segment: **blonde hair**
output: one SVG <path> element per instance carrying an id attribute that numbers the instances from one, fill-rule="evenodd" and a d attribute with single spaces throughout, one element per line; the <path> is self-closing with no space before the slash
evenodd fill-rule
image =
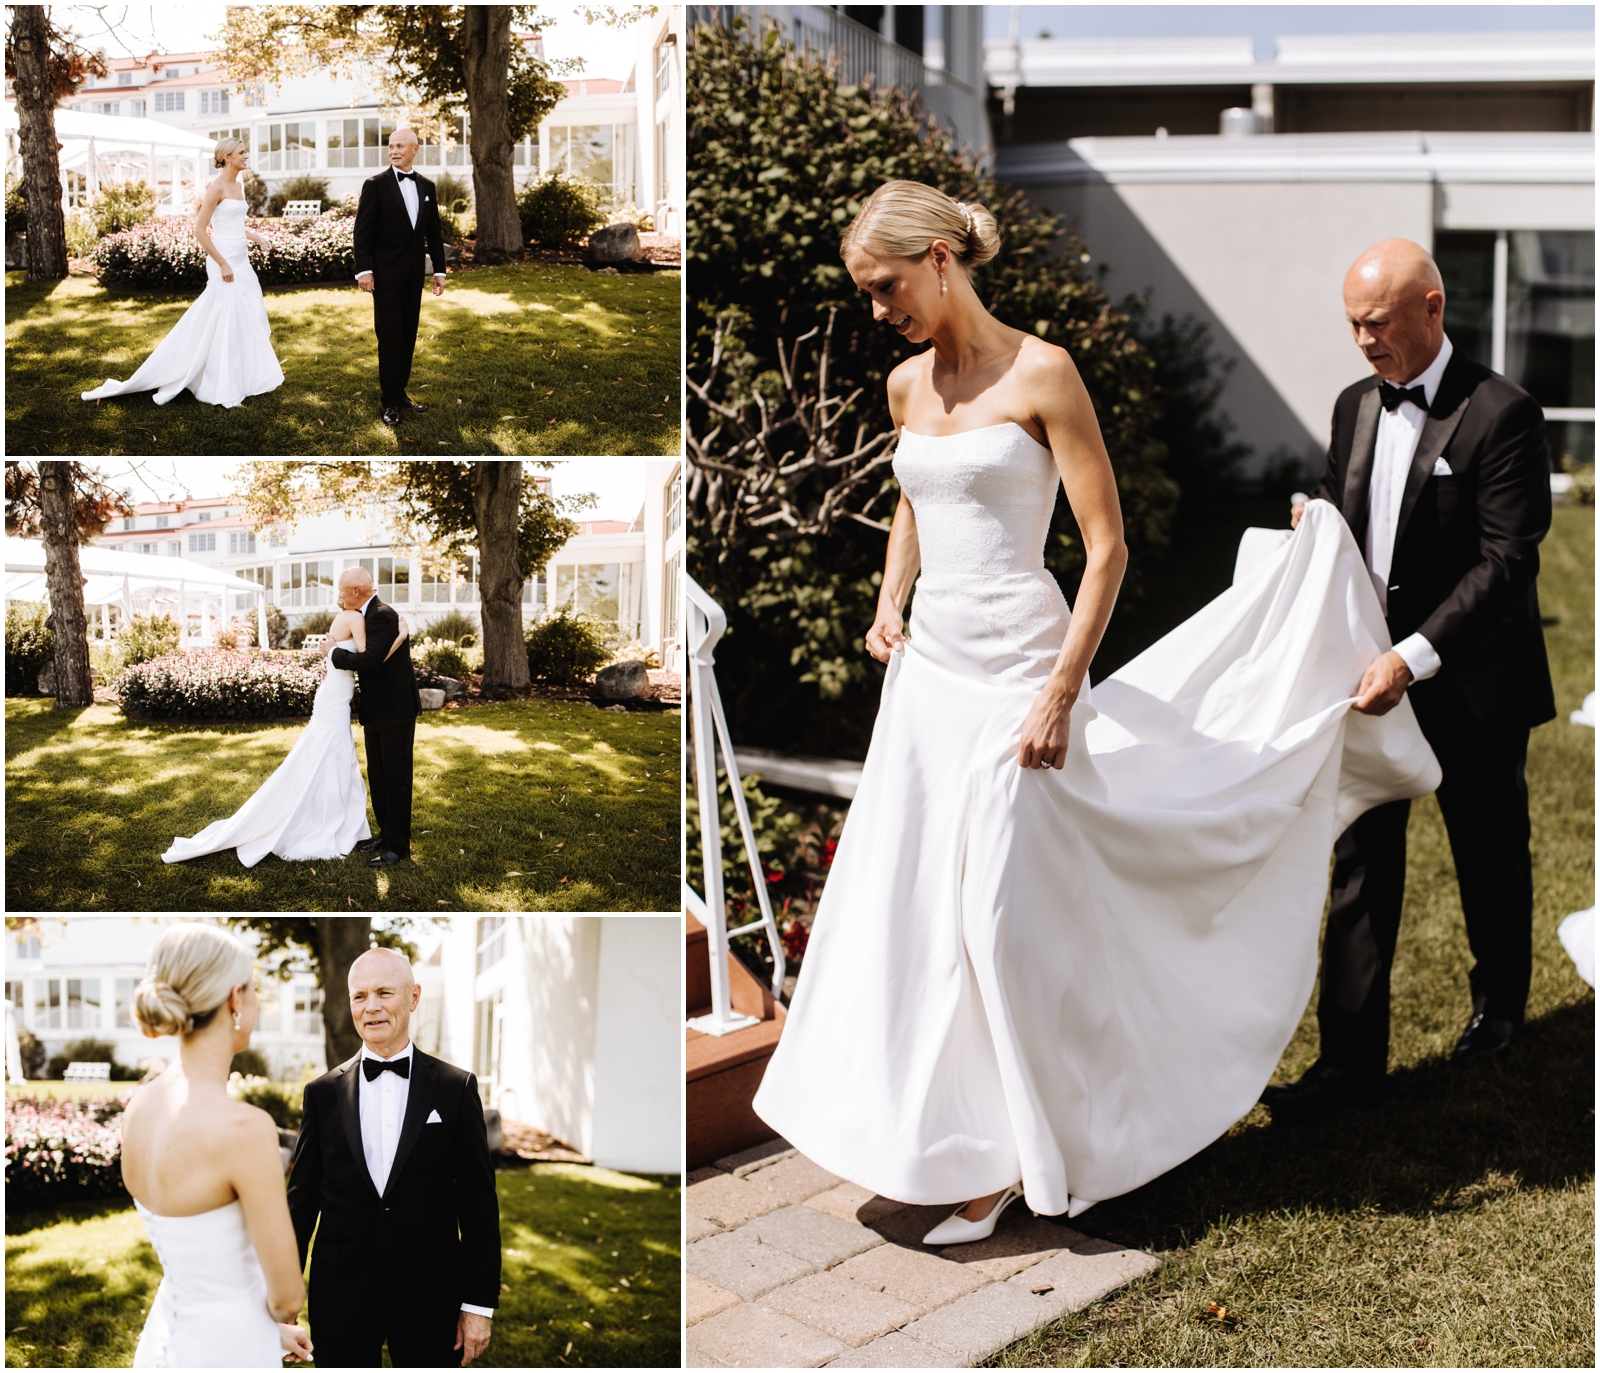
<path id="1" fill-rule="evenodd" d="M 218 140 L 214 148 L 214 166 L 218 168 L 223 166 L 227 157 L 240 148 L 248 146 L 244 140 L 233 137 L 225 137 Z"/>
<path id="2" fill-rule="evenodd" d="M 882 256 L 921 260 L 937 238 L 947 242 L 963 265 L 971 269 L 995 257 L 1000 247 L 997 225 L 991 213 L 980 204 L 958 202 L 938 189 L 916 182 L 897 179 L 883 184 L 869 196 L 841 239 L 841 256 L 854 247 Z"/>
<path id="3" fill-rule="evenodd" d="M 247 947 L 229 932 L 212 925 L 185 923 L 172 926 L 162 935 L 151 954 L 145 976 L 134 992 L 134 1014 L 146 1037 L 169 1035 L 185 1036 L 206 1027 L 234 988 L 251 981 L 252 959 Z"/>

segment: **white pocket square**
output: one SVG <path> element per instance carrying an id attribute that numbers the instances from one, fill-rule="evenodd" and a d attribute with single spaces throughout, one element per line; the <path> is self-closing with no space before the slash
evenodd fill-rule
<path id="1" fill-rule="evenodd" d="M 439 1114 L 436 1109 L 431 1111 L 425 1123 L 429 1124 L 436 1123 L 443 1123 Z"/>
<path id="2" fill-rule="evenodd" d="M 1432 475 L 1437 476 L 1453 476 L 1453 470 L 1444 459 L 1441 457 L 1436 459 L 1432 471 Z"/>

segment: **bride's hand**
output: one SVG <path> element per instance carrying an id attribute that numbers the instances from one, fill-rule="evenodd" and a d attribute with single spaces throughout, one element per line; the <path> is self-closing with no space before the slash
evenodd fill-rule
<path id="1" fill-rule="evenodd" d="M 386 656 L 386 661 L 396 653 L 409 636 L 409 627 L 405 618 L 402 614 L 398 619 L 398 634 Z"/>
<path id="2" fill-rule="evenodd" d="M 1070 713 L 1076 698 L 1052 679 L 1034 700 L 1021 728 L 1018 765 L 1025 769 L 1064 768 L 1070 730 Z"/>
<path id="3" fill-rule="evenodd" d="M 867 650 L 877 661 L 887 663 L 892 651 L 903 646 L 907 639 L 903 631 L 903 618 L 899 612 L 885 606 L 880 605 L 874 622 L 867 633 L 865 642 Z"/>
<path id="4" fill-rule="evenodd" d="M 230 263 L 225 261 L 220 265 L 221 276 L 224 281 L 231 283 L 234 279 L 234 272 Z"/>
<path id="5" fill-rule="evenodd" d="M 279 1323 L 278 1328 L 281 1347 L 290 1362 L 303 1362 L 311 1360 L 313 1345 L 306 1331 L 297 1324 L 287 1324 Z"/>

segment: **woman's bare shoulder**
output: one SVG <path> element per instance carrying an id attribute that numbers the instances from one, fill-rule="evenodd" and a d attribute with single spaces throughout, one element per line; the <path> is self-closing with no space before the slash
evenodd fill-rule
<path id="1" fill-rule="evenodd" d="M 1076 365 L 1067 349 L 1030 334 L 1024 334 L 1014 366 L 1024 379 L 1048 382 L 1078 376 Z"/>
<path id="2" fill-rule="evenodd" d="M 932 353 L 930 349 L 905 359 L 892 370 L 886 381 L 886 390 L 891 412 L 899 422 L 905 413 L 918 388 L 927 378 Z"/>

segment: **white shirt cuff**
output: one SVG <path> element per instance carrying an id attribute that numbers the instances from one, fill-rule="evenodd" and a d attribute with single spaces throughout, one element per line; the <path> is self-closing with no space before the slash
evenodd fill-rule
<path id="1" fill-rule="evenodd" d="M 463 1302 L 460 1307 L 461 1311 L 480 1315 L 492 1319 L 494 1315 L 494 1309 L 468 1304 Z"/>
<path id="2" fill-rule="evenodd" d="M 1425 680 L 1436 674 L 1441 666 L 1441 660 L 1430 642 L 1422 635 L 1414 633 L 1394 646 L 1394 651 L 1400 656 L 1412 673 L 1413 681 Z"/>
<path id="3" fill-rule="evenodd" d="M 363 277 L 373 275 L 371 269 L 360 272 L 357 273 L 355 279 L 359 281 Z"/>

